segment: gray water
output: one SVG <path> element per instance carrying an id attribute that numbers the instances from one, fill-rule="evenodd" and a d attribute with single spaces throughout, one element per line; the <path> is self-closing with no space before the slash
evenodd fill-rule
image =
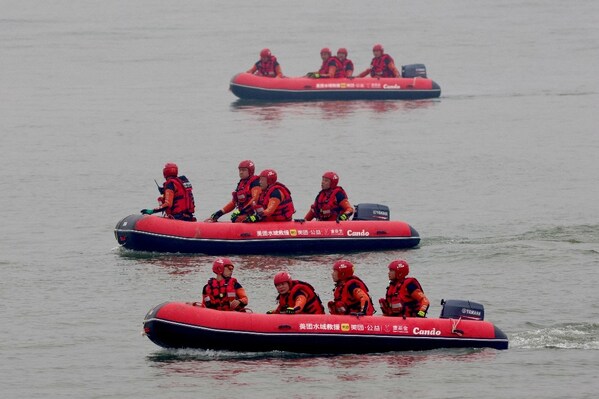
<path id="1" fill-rule="evenodd" d="M 2 156 L 0 252 L 0 389 L 7 398 L 69 397 L 78 398 L 144 397 L 361 398 L 394 394 L 425 398 L 591 398 L 599 392 L 599 312 L 597 289 L 599 257 L 599 136 L 596 131 L 599 96 L 599 4 L 595 1 L 381 1 L 374 3 L 270 2 L 110 1 L 0 1 L 0 145 Z M 155 204 L 156 186 L 164 162 L 175 161 L 194 184 L 199 218 L 206 217 L 226 203 L 236 182 L 238 161 L 250 158 L 259 170 L 272 167 L 291 190 L 301 217 L 319 190 L 320 175 L 326 170 L 336 170 L 352 202 L 377 202 L 390 206 L 393 218 L 410 222 L 423 236 L 420 248 L 407 251 L 295 256 L 233 256 L 236 276 L 248 291 L 252 310 L 263 313 L 274 305 L 273 275 L 282 268 L 313 284 L 325 302 L 331 297 L 330 267 L 337 258 L 348 257 L 377 299 L 386 287 L 386 264 L 397 256 L 407 259 L 431 301 L 431 316 L 439 315 L 441 298 L 474 300 L 485 305 L 486 317 L 509 335 L 510 350 L 454 350 L 326 357 L 161 349 L 141 335 L 141 321 L 150 307 L 165 301 L 199 300 L 201 287 L 211 275 L 211 257 L 143 254 L 120 250 L 112 231 L 118 219 Z M 227 89 L 231 76 L 250 67 L 263 47 L 269 47 L 281 62 L 285 75 L 296 76 L 318 68 L 320 47 L 346 47 L 359 72 L 369 64 L 372 45 L 380 41 L 399 64 L 423 63 L 444 92 L 439 100 L 415 102 L 354 102 L 259 104 L 238 101 Z"/>

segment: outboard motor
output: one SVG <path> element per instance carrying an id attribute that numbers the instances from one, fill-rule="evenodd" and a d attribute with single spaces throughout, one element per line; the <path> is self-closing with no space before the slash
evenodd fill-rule
<path id="1" fill-rule="evenodd" d="M 418 77 L 427 78 L 426 68 L 424 64 L 411 64 L 409 65 L 403 65 L 402 68 L 401 72 L 401 76 L 405 78 L 411 78 Z"/>
<path id="2" fill-rule="evenodd" d="M 353 220 L 390 220 L 390 214 L 389 207 L 384 205 L 368 203 L 356 204 Z"/>
<path id="3" fill-rule="evenodd" d="M 462 319 L 473 320 L 484 320 L 484 305 L 475 302 L 463 300 L 446 300 L 442 299 L 441 304 L 443 307 L 441 311 L 440 318 Z"/>

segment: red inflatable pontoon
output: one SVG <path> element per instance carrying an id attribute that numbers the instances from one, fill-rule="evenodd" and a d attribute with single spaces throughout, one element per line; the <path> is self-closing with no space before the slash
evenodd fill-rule
<path id="1" fill-rule="evenodd" d="M 448 300 L 443 302 L 444 308 L 440 318 L 409 318 L 376 316 L 300 315 L 276 315 L 219 311 L 205 308 L 190 303 L 170 302 L 156 306 L 146 316 L 144 322 L 144 333 L 157 345 L 168 348 L 195 348 L 246 352 L 281 351 L 318 354 L 367 353 L 413 350 L 426 350 L 442 348 L 483 348 L 508 349 L 508 337 L 491 323 L 483 320 L 484 311 L 481 305 L 472 302 Z"/>
<path id="2" fill-rule="evenodd" d="M 258 76 L 246 73 L 239 73 L 232 78 L 230 84 L 230 91 L 239 98 L 244 99 L 275 101 L 343 100 L 362 100 L 366 99 L 375 100 L 412 100 L 436 98 L 440 96 L 441 92 L 439 85 L 430 79 L 422 77 L 398 78 L 373 78 L 369 77 L 348 79 L 348 78 L 317 79 L 305 77 L 295 77 L 273 78 Z"/>

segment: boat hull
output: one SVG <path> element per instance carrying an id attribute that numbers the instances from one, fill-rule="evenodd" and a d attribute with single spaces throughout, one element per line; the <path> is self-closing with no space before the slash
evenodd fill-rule
<path id="1" fill-rule="evenodd" d="M 157 345 L 167 348 L 191 348 L 251 352 L 280 351 L 317 354 L 368 353 L 426 350 L 445 348 L 483 348 L 508 349 L 508 337 L 490 322 L 482 321 L 428 318 L 404 318 L 373 316 L 304 315 L 272 315 L 232 312 L 221 312 L 181 302 L 167 302 L 156 307 L 147 314 L 144 323 L 144 333 Z"/>
<path id="2" fill-rule="evenodd" d="M 352 78 L 314 79 L 305 77 L 283 78 L 269 78 L 245 73 L 241 73 L 234 76 L 230 82 L 230 90 L 233 94 L 242 99 L 248 99 L 270 101 L 300 101 L 323 100 L 415 100 L 437 98 L 441 93 L 441 88 L 437 83 L 430 79 L 418 77 L 412 78 Z"/>
<path id="3" fill-rule="evenodd" d="M 199 253 L 211 255 L 228 254 L 301 253 L 330 253 L 350 251 L 364 251 L 412 248 L 418 246 L 420 239 L 418 232 L 407 223 L 400 221 L 347 221 L 339 223 L 318 221 L 300 222 L 241 223 L 219 222 L 214 223 L 198 222 L 185 222 L 156 216 L 140 215 L 130 215 L 118 222 L 114 231 L 115 237 L 120 245 L 128 249 L 141 251 L 183 253 Z"/>

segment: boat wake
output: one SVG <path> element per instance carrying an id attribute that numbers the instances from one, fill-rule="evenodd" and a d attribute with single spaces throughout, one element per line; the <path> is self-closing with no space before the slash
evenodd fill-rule
<path id="1" fill-rule="evenodd" d="M 541 327 L 532 323 L 527 323 L 533 328 L 527 331 L 522 332 L 510 335 L 510 343 L 512 348 L 533 349 L 543 349 L 547 348 L 560 349 L 570 349 L 599 350 L 599 323 L 567 323 L 546 327 Z"/>

